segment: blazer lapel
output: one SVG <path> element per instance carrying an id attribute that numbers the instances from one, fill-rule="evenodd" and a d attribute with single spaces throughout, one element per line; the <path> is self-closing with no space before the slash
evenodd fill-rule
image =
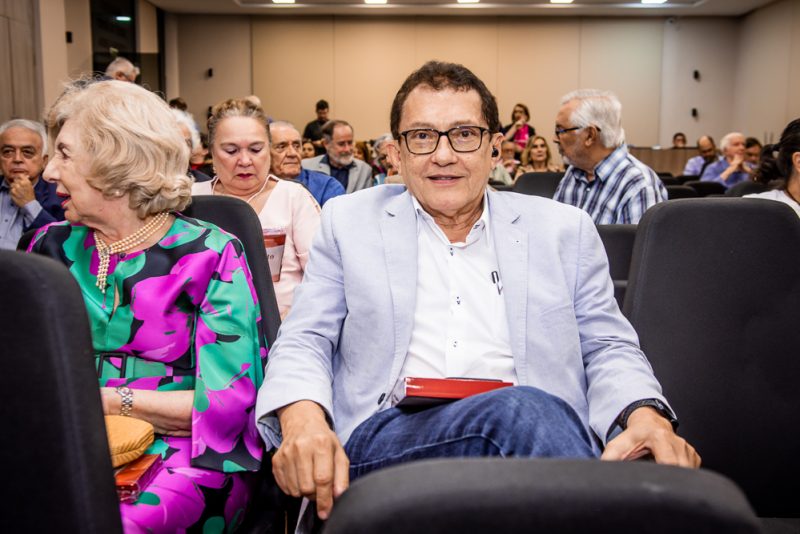
<path id="1" fill-rule="evenodd" d="M 405 191 L 389 203 L 380 220 L 380 228 L 383 240 L 386 265 L 391 294 L 394 317 L 394 352 L 389 384 L 390 388 L 397 379 L 409 346 L 413 324 L 416 299 L 418 242 L 416 217 L 410 195 Z"/>
<path id="2" fill-rule="evenodd" d="M 519 223 L 520 213 L 498 193 L 489 192 L 489 204 L 492 232 L 502 284 L 508 322 L 511 347 L 517 373 L 517 377 L 520 385 L 525 385 L 527 373 L 527 311 L 528 289 L 528 232 Z"/>

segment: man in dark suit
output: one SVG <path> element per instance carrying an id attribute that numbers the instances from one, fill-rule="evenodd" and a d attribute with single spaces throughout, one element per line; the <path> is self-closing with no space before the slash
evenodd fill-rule
<path id="1" fill-rule="evenodd" d="M 41 178 L 41 174 L 47 162 L 46 137 L 44 128 L 40 123 L 23 119 L 15 119 L 0 125 L 0 169 L 3 173 L 0 177 L 0 249 L 15 249 L 20 238 L 24 232 L 64 218 L 63 209 L 55 191 L 55 185 L 48 183 Z"/>

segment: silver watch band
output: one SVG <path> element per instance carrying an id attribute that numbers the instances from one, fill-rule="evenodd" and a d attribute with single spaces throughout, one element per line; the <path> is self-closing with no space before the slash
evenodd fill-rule
<path id="1" fill-rule="evenodd" d="M 133 406 L 133 390 L 126 386 L 121 386 L 115 388 L 116 393 L 120 395 L 121 399 L 120 411 L 120 415 L 125 416 L 130 416 Z"/>

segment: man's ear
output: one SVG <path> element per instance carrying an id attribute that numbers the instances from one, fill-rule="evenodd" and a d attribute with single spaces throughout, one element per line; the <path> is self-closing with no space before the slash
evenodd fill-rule
<path id="1" fill-rule="evenodd" d="M 403 175 L 402 167 L 400 157 L 400 151 L 397 139 L 387 143 L 386 147 L 387 153 L 387 158 L 395 169 L 397 170 L 398 174 Z"/>
<path id="2" fill-rule="evenodd" d="M 492 157 L 493 160 L 499 161 L 500 155 L 502 152 L 502 144 L 505 139 L 504 134 L 498 132 L 493 135 L 491 139 L 491 146 L 492 152 L 496 151 L 497 155 Z"/>
<path id="3" fill-rule="evenodd" d="M 586 139 L 584 143 L 587 148 L 598 143 L 599 141 L 599 133 L 596 127 L 592 126 L 587 126 L 584 130 L 586 133 Z"/>
<path id="4" fill-rule="evenodd" d="M 39 178 L 42 174 L 47 165 L 49 160 L 49 156 L 48 154 L 44 154 L 42 160 L 42 166 L 37 175 L 36 178 Z"/>
<path id="5" fill-rule="evenodd" d="M 792 164 L 796 173 L 800 173 L 800 152 L 794 152 L 791 158 Z"/>

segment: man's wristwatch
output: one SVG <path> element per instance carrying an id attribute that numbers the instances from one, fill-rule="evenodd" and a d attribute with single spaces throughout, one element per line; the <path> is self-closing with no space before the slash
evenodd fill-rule
<path id="1" fill-rule="evenodd" d="M 130 416 L 133 406 L 133 390 L 126 386 L 121 386 L 115 388 L 116 393 L 120 395 L 121 398 L 120 415 L 125 416 Z"/>
<path id="2" fill-rule="evenodd" d="M 677 430 L 678 422 L 671 410 L 661 401 L 657 399 L 644 399 L 632 403 L 621 413 L 618 419 L 618 424 L 623 430 L 627 429 L 627 422 L 630 415 L 637 409 L 643 407 L 650 407 L 654 409 L 662 416 L 668 420 L 672 426 L 673 430 Z"/>

